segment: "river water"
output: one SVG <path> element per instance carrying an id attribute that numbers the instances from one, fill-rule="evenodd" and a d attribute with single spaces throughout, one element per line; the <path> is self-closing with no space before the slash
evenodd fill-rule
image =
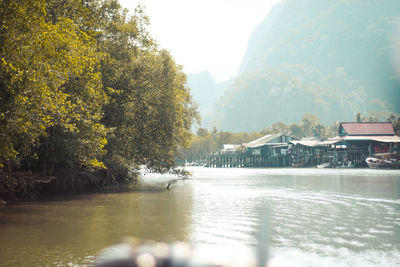
<path id="1" fill-rule="evenodd" d="M 266 223 L 270 225 L 270 252 L 273 257 L 302 266 L 400 266 L 400 171 L 363 169 L 249 169 L 245 168 L 217 169 L 194 167 L 189 169 L 193 174 L 192 178 L 172 184 L 171 190 L 164 190 L 165 184 L 144 187 L 137 192 L 100 193 L 49 201 L 26 203 L 0 207 L 0 266 L 75 266 L 90 265 L 103 248 L 120 242 L 125 237 L 136 237 L 144 240 L 165 241 L 178 240 L 187 242 L 193 245 L 210 245 L 218 248 L 240 246 L 252 249 L 257 246 L 258 226 L 264 207 L 269 211 L 269 219 Z"/>

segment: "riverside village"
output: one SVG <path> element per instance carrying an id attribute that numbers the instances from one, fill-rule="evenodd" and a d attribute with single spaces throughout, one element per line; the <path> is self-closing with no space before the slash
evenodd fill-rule
<path id="1" fill-rule="evenodd" d="M 208 155 L 206 161 L 203 166 L 215 168 L 244 167 L 307 167 L 330 168 L 400 168 L 400 137 L 395 135 L 393 127 L 390 122 L 340 122 L 337 136 L 326 140 L 321 140 L 315 137 L 305 138 L 298 140 L 283 134 L 269 134 L 247 143 L 239 144 L 225 144 L 218 152 Z"/>

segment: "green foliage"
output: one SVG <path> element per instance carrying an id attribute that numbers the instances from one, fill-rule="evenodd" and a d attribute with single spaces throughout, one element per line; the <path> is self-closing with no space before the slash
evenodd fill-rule
<path id="1" fill-rule="evenodd" d="M 395 134 L 399 136 L 400 136 L 400 114 L 391 114 L 387 120 L 387 121 L 392 123 L 394 130 Z"/>
<path id="2" fill-rule="evenodd" d="M 87 152 L 76 152 L 75 164 L 91 167 L 101 167 L 97 157 L 104 153 L 100 140 L 105 137 L 106 132 L 99 123 L 101 116 L 101 108 L 107 101 L 107 96 L 102 90 L 100 74 L 96 69 L 100 61 L 101 54 L 95 51 L 96 41 L 79 28 L 71 19 L 60 17 L 56 24 L 46 21 L 45 1 L 3 1 L 1 7 L 2 18 L 1 61 L 0 69 L 1 81 L 1 130 L 0 149 L 2 153 L 0 157 L 0 163 L 19 161 L 30 156 L 33 147 L 41 146 L 40 139 L 46 139 L 52 133 L 51 128 L 58 128 L 62 131 L 71 133 L 76 139 L 76 148 Z M 96 137 L 91 139 L 87 136 Z"/>
<path id="3" fill-rule="evenodd" d="M 338 124 L 339 123 L 335 122 L 329 126 L 324 126 L 320 123 L 320 119 L 316 116 L 311 114 L 304 114 L 300 122 L 298 123 L 292 123 L 289 125 L 279 122 L 273 124 L 269 127 L 260 132 L 264 134 L 269 134 L 282 133 L 286 135 L 291 136 L 295 138 L 300 139 L 304 137 L 317 137 L 322 139 L 326 139 L 337 135 Z"/>
<path id="4" fill-rule="evenodd" d="M 157 45 L 146 30 L 150 20 L 139 5 L 133 16 L 129 16 L 116 0 L 74 0 L 70 1 L 42 0 L 27 1 L 0 0 L 0 159 L 1 185 L 13 179 L 13 172 L 28 172 L 46 176 L 56 176 L 64 170 L 83 170 L 75 173 L 83 173 L 93 181 L 94 174 L 105 183 L 125 180 L 131 168 L 136 165 L 146 164 L 155 169 L 165 170 L 174 166 L 176 153 L 179 146 L 188 146 L 191 136 L 190 130 L 197 117 L 196 106 L 191 103 L 190 91 L 186 84 L 186 77 L 167 51 L 158 49 Z M 98 172 L 106 168 L 108 172 Z M 14 175 L 17 180 L 22 175 Z"/>
<path id="5" fill-rule="evenodd" d="M 189 90 L 186 86 L 186 76 L 182 73 L 181 66 L 177 66 L 167 51 L 159 50 L 145 30 L 146 20 L 141 7 L 137 8 L 133 17 L 127 18 L 125 12 L 116 6 L 109 5 L 107 10 L 113 14 L 112 27 L 107 23 L 103 36 L 99 39 L 100 45 L 108 56 L 102 65 L 102 78 L 104 86 L 109 89 L 109 94 L 112 100 L 104 107 L 105 115 L 102 123 L 114 131 L 109 138 L 105 160 L 107 167 L 114 170 L 122 175 L 126 175 L 128 171 L 133 165 L 143 164 L 160 171 L 165 171 L 175 165 L 175 155 L 179 146 L 187 146 L 191 136 L 190 130 L 193 122 L 197 118 L 196 107 L 192 104 Z"/>
<path id="6" fill-rule="evenodd" d="M 197 135 L 194 137 L 190 147 L 186 149 L 182 149 L 180 157 L 190 162 L 205 159 L 208 154 L 216 152 L 222 148 L 224 144 L 239 144 L 251 141 L 258 138 L 264 134 L 255 132 L 249 133 L 245 132 L 239 133 L 224 132 L 224 131 L 219 132 L 215 127 L 211 133 L 206 129 L 200 127 L 197 131 Z"/>

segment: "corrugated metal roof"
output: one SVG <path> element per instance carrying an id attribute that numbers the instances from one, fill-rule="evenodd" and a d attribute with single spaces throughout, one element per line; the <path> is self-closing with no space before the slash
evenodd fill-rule
<path id="1" fill-rule="evenodd" d="M 291 143 L 295 145 L 298 144 L 305 146 L 311 147 L 315 146 L 319 144 L 319 141 L 317 140 L 294 140 L 289 142 L 291 142 Z"/>
<path id="2" fill-rule="evenodd" d="M 316 146 L 320 143 L 321 140 L 315 137 L 305 137 L 307 138 L 303 138 L 300 140 L 292 140 L 289 142 L 295 145 L 298 144 L 305 146 L 311 147 Z"/>
<path id="3" fill-rule="evenodd" d="M 316 139 L 311 139 L 293 140 L 289 142 L 295 145 L 298 144 L 309 147 L 322 146 L 329 145 L 337 143 L 344 141 L 375 141 L 380 142 L 395 143 L 399 143 L 400 141 L 400 137 L 398 136 L 388 136 L 390 135 L 385 136 L 361 135 L 357 135 L 353 136 L 337 136 L 324 141 L 319 141 Z"/>
<path id="4" fill-rule="evenodd" d="M 326 140 L 319 143 L 318 145 L 324 146 L 327 145 L 331 145 L 342 141 L 342 139 L 338 136 L 331 138 Z"/>
<path id="5" fill-rule="evenodd" d="M 244 143 L 243 145 L 250 148 L 254 148 L 262 146 L 276 138 L 283 135 L 284 134 L 269 134 L 262 137 L 252 141 L 248 143 Z"/>
<path id="6" fill-rule="evenodd" d="M 341 122 L 340 125 L 339 130 L 339 134 L 344 135 L 394 135 L 393 125 L 389 122 L 359 122 L 361 123 L 353 122 Z M 341 130 L 344 129 L 344 132 Z"/>
<path id="7" fill-rule="evenodd" d="M 364 141 L 368 141 L 387 142 L 393 142 L 395 143 L 400 142 L 400 137 L 398 136 L 369 136 L 371 135 L 364 136 L 360 135 L 358 136 L 343 136 L 341 139 L 345 141 L 359 141 L 357 140 Z"/>

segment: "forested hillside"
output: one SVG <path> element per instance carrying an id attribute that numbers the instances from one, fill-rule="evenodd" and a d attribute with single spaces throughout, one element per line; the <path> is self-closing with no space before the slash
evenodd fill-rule
<path id="1" fill-rule="evenodd" d="M 366 114 L 370 111 L 400 113 L 400 89 L 399 76 L 395 71 L 395 66 L 398 60 L 399 27 L 400 2 L 395 0 L 380 1 L 370 0 L 361 1 L 353 0 L 344 1 L 330 0 L 325 1 L 313 0 L 285 0 L 276 5 L 267 16 L 264 21 L 254 32 L 251 38 L 236 81 L 219 102 L 215 111 L 210 117 L 214 121 L 210 124 L 222 130 L 239 131 L 250 131 L 259 130 L 276 121 L 289 122 L 298 121 L 304 113 L 318 114 L 323 123 L 352 119 L 358 110 Z"/>
<path id="2" fill-rule="evenodd" d="M 189 145 L 192 124 L 197 117 L 186 82 L 186 77 L 167 51 L 160 49 L 146 30 L 149 20 L 140 6 L 130 17 L 116 0 L 73 0 L 69 1 L 47 0 L 1 0 L 0 6 L 0 198 L 33 197 L 43 188 L 48 192 L 61 192 L 125 182 L 133 178 L 130 172 L 135 165 L 144 164 L 156 170 L 167 170 L 175 165 L 175 155 L 178 147 Z"/>

